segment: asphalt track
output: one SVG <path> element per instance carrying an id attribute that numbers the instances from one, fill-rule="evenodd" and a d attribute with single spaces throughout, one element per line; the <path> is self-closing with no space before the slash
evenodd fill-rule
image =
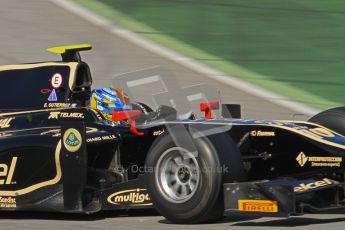
<path id="1" fill-rule="evenodd" d="M 160 66 L 173 71 L 182 86 L 187 86 L 202 83 L 207 83 L 219 89 L 221 93 L 223 101 L 243 104 L 243 114 L 245 118 L 269 119 L 291 119 L 295 112 L 244 92 L 239 89 L 233 88 L 212 80 L 193 71 L 163 58 L 114 35 L 102 28 L 98 27 L 79 17 L 64 10 L 49 1 L 43 0 L 0 0 L 0 64 L 7 64 L 53 60 L 57 60 L 56 56 L 43 50 L 52 45 L 82 43 L 86 42 L 94 45 L 94 51 L 83 53 L 83 59 L 90 64 L 96 87 L 106 86 L 110 84 L 109 78 L 122 73 L 130 72 L 155 66 Z M 10 213 L 4 212 L 0 214 L 0 229 L 134 229 L 234 229 L 281 229 L 287 227 L 299 229 L 344 229 L 345 215 L 341 214 L 309 215 L 287 219 L 259 218 L 250 219 L 246 218 L 226 218 L 219 223 L 204 225 L 182 226 L 176 226 L 169 223 L 162 217 L 152 212 L 145 211 L 138 213 L 101 213 L 89 216 L 42 213 Z M 307 119 L 303 115 L 300 119 Z M 151 88 L 146 89 L 149 93 Z"/>

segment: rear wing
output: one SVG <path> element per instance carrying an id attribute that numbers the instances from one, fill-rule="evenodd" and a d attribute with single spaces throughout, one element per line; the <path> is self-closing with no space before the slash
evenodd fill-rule
<path id="1" fill-rule="evenodd" d="M 89 44 L 78 44 L 76 45 L 71 45 L 63 46 L 51 47 L 47 49 L 50 52 L 57 54 L 61 54 L 63 63 L 64 62 L 81 62 L 81 57 L 79 53 L 79 51 L 91 50 L 92 48 L 93 47 Z"/>

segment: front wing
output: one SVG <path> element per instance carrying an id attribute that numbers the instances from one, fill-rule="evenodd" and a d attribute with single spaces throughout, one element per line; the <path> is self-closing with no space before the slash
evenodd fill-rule
<path id="1" fill-rule="evenodd" d="M 267 216 L 274 217 L 288 217 L 291 215 L 297 215 L 302 214 L 306 211 L 311 212 L 321 212 L 340 209 L 345 209 L 344 196 L 344 184 L 328 178 L 320 179 L 307 179 L 303 180 L 287 179 L 268 181 L 259 181 L 239 183 L 228 183 L 224 184 L 224 199 L 225 215 Z"/>

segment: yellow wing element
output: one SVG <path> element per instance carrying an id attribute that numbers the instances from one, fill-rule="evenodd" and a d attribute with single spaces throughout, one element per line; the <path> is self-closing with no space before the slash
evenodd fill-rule
<path id="1" fill-rule="evenodd" d="M 92 45 L 88 44 L 79 44 L 75 45 L 71 45 L 61 46 L 51 47 L 46 50 L 48 51 L 57 54 L 63 54 L 70 51 L 75 51 L 73 52 L 79 51 L 90 50 L 92 49 Z"/>
<path id="2" fill-rule="evenodd" d="M 47 49 L 50 52 L 57 54 L 61 54 L 63 63 L 64 62 L 81 62 L 81 58 L 79 52 L 79 51 L 83 51 L 92 49 L 92 46 L 89 44 L 78 44 L 76 45 L 71 45 L 63 46 L 51 47 Z"/>

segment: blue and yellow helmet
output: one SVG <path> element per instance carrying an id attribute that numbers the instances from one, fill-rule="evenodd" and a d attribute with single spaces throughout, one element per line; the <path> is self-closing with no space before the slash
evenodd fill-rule
<path id="1" fill-rule="evenodd" d="M 123 92 L 121 89 L 103 88 L 99 89 L 96 89 L 92 90 L 91 94 L 90 107 L 93 109 L 97 110 L 102 113 L 105 118 L 109 120 L 112 120 L 112 112 L 115 111 L 126 109 L 129 99 L 128 98 Z"/>

